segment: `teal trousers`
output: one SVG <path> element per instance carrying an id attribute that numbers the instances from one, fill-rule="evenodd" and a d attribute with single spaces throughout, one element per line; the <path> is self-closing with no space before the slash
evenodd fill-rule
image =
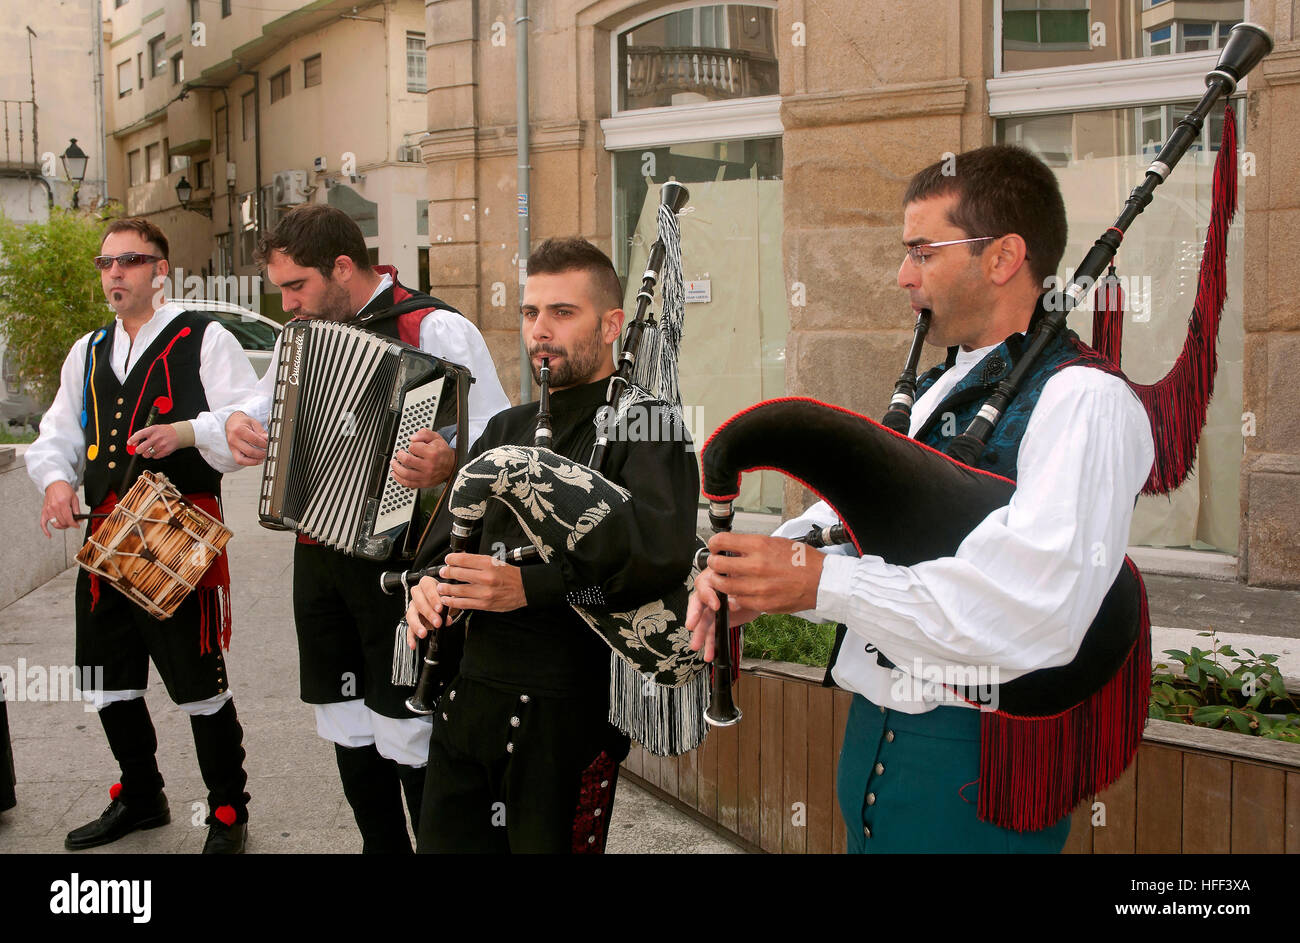
<path id="1" fill-rule="evenodd" d="M 1070 830 L 1068 814 L 1054 825 L 1036 832 L 1016 832 L 976 819 L 979 771 L 979 716 L 976 710 L 958 706 L 942 706 L 923 714 L 905 714 L 878 706 L 854 694 L 838 766 L 837 796 L 847 828 L 848 853 L 1060 853 Z"/>

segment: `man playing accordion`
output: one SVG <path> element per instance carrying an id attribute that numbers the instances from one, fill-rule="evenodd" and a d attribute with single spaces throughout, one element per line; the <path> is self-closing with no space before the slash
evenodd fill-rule
<path id="1" fill-rule="evenodd" d="M 315 707 L 318 734 L 333 743 L 344 792 L 362 834 L 364 853 L 411 852 L 402 801 L 403 793 L 413 822 L 418 818 L 430 724 L 405 708 L 406 691 L 390 683 L 394 630 L 402 614 L 401 598 L 382 594 L 377 577 L 392 564 L 359 559 L 300 534 L 294 552 L 294 617 L 299 640 L 301 697 Z M 355 222 L 339 209 L 313 203 L 291 210 L 257 248 L 268 278 L 281 289 L 283 309 L 294 317 L 346 322 L 363 317 L 366 328 L 470 369 L 475 380 L 469 395 L 469 438 L 477 438 L 490 416 L 509 405 L 480 332 L 465 317 L 432 297 L 418 295 L 398 283 L 395 268 L 370 265 L 363 235 Z M 409 449 L 397 451 L 391 466 L 397 483 L 408 488 L 428 488 L 446 480 L 454 465 L 454 451 L 430 428 L 413 433 Z M 242 465 L 258 465 L 266 456 L 268 421 L 276 373 L 268 369 L 254 398 L 227 420 L 226 433 L 235 459 Z M 272 363 L 279 363 L 279 342 Z"/>
<path id="2" fill-rule="evenodd" d="M 978 818 L 975 797 L 981 776 L 981 711 L 928 678 L 979 675 L 1003 684 L 1042 668 L 1070 663 L 1123 563 L 1134 500 L 1151 470 L 1154 452 L 1149 418 L 1126 382 L 1080 351 L 1068 333 L 1049 346 L 1027 378 L 976 466 L 1015 481 L 1014 496 L 962 539 L 954 555 L 909 566 L 890 565 L 879 556 L 805 553 L 788 539 L 838 518 L 821 502 L 768 537 L 720 534 L 711 539 L 709 567 L 697 581 L 688 619 L 694 645 L 711 658 L 718 593 L 728 594 L 733 624 L 762 612 L 784 612 L 848 626 L 832 658 L 833 680 L 854 694 L 838 769 L 837 793 L 851 851 L 1060 851 L 1069 831 L 1069 814 L 1033 828 L 1011 829 Z M 915 311 L 932 311 L 928 343 L 948 349 L 945 362 L 920 378 L 909 436 L 942 452 L 1021 356 L 1025 333 L 1043 315 L 1044 287 L 1056 274 L 1066 243 L 1065 211 L 1057 180 L 1042 162 L 1022 149 L 995 145 L 960 155 L 954 171 L 939 162 L 915 175 L 904 198 L 904 257 L 897 276 Z M 1010 800 L 1031 819 L 1022 794 Z"/>

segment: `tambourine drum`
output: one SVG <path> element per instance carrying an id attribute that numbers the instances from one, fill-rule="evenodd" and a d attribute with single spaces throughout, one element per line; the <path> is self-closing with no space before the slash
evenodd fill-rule
<path id="1" fill-rule="evenodd" d="M 89 572 L 105 580 L 157 619 L 168 619 L 196 587 L 209 567 L 218 559 L 232 532 L 213 516 L 186 500 L 164 475 L 144 471 L 78 553 L 76 562 Z"/>

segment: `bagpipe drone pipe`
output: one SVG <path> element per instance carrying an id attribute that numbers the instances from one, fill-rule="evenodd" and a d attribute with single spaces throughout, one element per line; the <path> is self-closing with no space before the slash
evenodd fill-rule
<path id="1" fill-rule="evenodd" d="M 929 313 L 917 317 L 916 338 L 884 423 L 809 399 L 785 398 L 757 404 L 720 426 L 702 450 L 703 490 L 715 531 L 728 530 L 742 474 L 759 469 L 779 470 L 816 493 L 836 512 L 854 549 L 903 567 L 954 555 L 965 537 L 990 514 L 1009 503 L 1016 488 L 1013 480 L 974 467 L 997 424 L 1044 352 L 1063 335 L 1067 314 L 1085 297 L 1114 256 L 1126 231 L 1197 135 L 1210 108 L 1272 49 L 1271 38 L 1254 24 L 1235 25 L 1197 106 L 1184 118 L 1130 196 L 1120 217 L 1095 243 L 1064 290 L 1048 296 L 1016 364 L 945 454 L 906 437 L 916 382 L 915 368 Z M 1046 828 L 1119 777 L 1135 755 L 1145 723 L 1150 686 L 1150 634 L 1145 592 L 1135 565 L 1126 558 L 1070 663 L 1041 669 L 988 689 L 952 688 L 980 710 L 981 769 L 977 815 L 984 821 L 1019 830 Z M 1183 352 L 1167 377 L 1149 387 L 1131 383 L 1151 419 L 1157 457 L 1144 493 L 1167 493 L 1189 474 L 1215 375 L 1214 339 L 1223 302 L 1226 230 L 1236 202 L 1235 127 L 1228 108 L 1215 174 L 1214 200 L 1196 303 Z M 740 719 L 729 690 L 733 672 L 715 664 L 710 723 L 728 724 Z M 1093 330 L 1101 355 L 1081 345 L 1083 356 L 1118 373 L 1118 332 L 1110 325 Z M 716 619 L 719 638 L 731 637 L 725 595 Z M 724 663 L 733 646 L 718 644 L 719 660 Z"/>

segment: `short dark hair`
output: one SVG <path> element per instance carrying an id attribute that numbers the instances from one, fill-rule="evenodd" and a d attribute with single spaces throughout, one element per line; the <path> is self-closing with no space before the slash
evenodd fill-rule
<path id="1" fill-rule="evenodd" d="M 109 236 L 115 233 L 127 231 L 133 232 L 149 243 L 153 243 L 162 259 L 167 261 L 169 253 L 169 244 L 167 238 L 160 228 L 145 217 L 123 217 L 111 221 L 106 227 L 101 240 L 101 252 L 104 243 Z"/>
<path id="2" fill-rule="evenodd" d="M 1042 160 L 1024 148 L 995 144 L 941 160 L 915 174 L 904 196 L 904 206 L 917 201 L 956 194 L 959 199 L 949 215 L 950 222 L 970 237 L 1019 234 L 1026 243 L 1031 271 L 1041 284 L 1056 274 L 1066 246 L 1067 224 L 1064 204 L 1057 178 Z M 974 256 L 986 249 L 988 243 L 974 243 L 969 248 Z"/>
<path id="3" fill-rule="evenodd" d="M 347 256 L 361 273 L 371 271 L 371 266 L 363 234 L 355 221 L 340 209 L 324 204 L 305 204 L 289 210 L 271 232 L 261 236 L 253 258 L 259 267 L 265 268 L 273 251 L 283 251 L 296 265 L 318 269 L 327 279 L 331 277 L 338 256 Z"/>
<path id="4" fill-rule="evenodd" d="M 581 237 L 551 237 L 532 250 L 527 263 L 527 275 L 542 274 L 556 274 L 579 270 L 589 273 L 594 295 L 594 300 L 606 310 L 622 308 L 623 292 L 621 283 L 612 262 L 600 249 Z"/>

